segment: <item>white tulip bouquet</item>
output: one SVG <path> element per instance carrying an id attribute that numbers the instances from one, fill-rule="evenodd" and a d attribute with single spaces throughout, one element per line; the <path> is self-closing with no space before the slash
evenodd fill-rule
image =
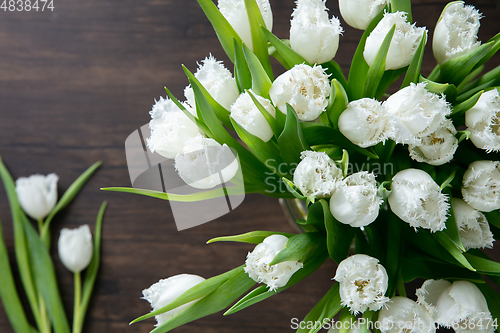
<path id="1" fill-rule="evenodd" d="M 484 74 L 485 64 L 500 48 L 500 34 L 483 44 L 476 38 L 482 16 L 477 9 L 457 0 L 446 5 L 436 26 L 432 42 L 437 67 L 426 77 L 420 72 L 428 36 L 427 29 L 412 23 L 410 0 L 339 0 L 340 12 L 347 25 L 364 30 L 347 78 L 334 60 L 343 30 L 338 18 L 330 18 L 324 0 L 297 0 L 292 16 L 289 40 L 280 39 L 271 32 L 273 19 L 269 0 L 218 0 L 218 7 L 210 0 L 198 0 L 234 67 L 234 75 L 212 56 L 203 60 L 194 74 L 184 67 L 190 84 L 184 90 L 186 101 L 181 103 L 167 90 L 168 97 L 159 99 L 152 108 L 148 149 L 175 161 L 175 168 L 183 180 L 211 161 L 206 157 L 208 147 L 229 147 L 238 154 L 246 192 L 304 201 L 308 217 L 296 222 L 304 231 L 298 235 L 263 231 L 213 239 L 208 242 L 232 241 L 257 244 L 242 266 L 208 279 L 184 273 L 161 281 L 142 292 L 154 310 L 133 322 L 157 316 L 157 327 L 151 332 L 164 333 L 186 323 L 225 309 L 225 315 L 232 314 L 277 294 L 304 279 L 330 258 L 339 264 L 331 288 L 297 327 L 297 332 L 317 332 L 323 327 L 335 331 L 331 321 L 340 312 L 339 322 L 346 324 L 361 315 L 360 327 L 341 325 L 340 332 L 434 332 L 439 325 L 461 332 L 494 332 L 500 312 L 500 295 L 486 282 L 486 278 L 500 286 L 500 265 L 480 249 L 492 248 L 496 236 L 500 235 L 500 92 L 500 66 Z M 181 195 L 142 189 L 108 188 L 176 201 L 193 201 L 214 198 L 220 190 Z M 407 297 L 405 284 L 419 278 L 426 280 L 413 299 Z M 284 73 L 274 76 L 269 57 L 274 57 L 284 66 Z M 226 172 L 225 177 L 209 184 L 210 188 L 229 180 L 235 172 Z M 396 82 L 402 85 L 392 94 Z"/>

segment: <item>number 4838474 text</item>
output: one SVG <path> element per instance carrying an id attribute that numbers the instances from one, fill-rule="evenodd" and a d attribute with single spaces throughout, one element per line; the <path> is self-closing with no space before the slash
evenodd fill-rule
<path id="1" fill-rule="evenodd" d="M 53 11 L 55 7 L 54 6 L 53 0 L 3 0 L 0 9 L 6 11 L 12 11 L 10 12 L 17 11 L 44 11 L 48 10 Z"/>

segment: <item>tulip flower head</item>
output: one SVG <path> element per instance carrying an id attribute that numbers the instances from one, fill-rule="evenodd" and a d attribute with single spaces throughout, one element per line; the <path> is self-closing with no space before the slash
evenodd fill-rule
<path id="1" fill-rule="evenodd" d="M 337 188 L 333 193 L 330 202 L 330 210 L 332 214 L 339 222 L 350 225 L 353 227 L 362 227 L 371 224 L 378 216 L 379 212 L 379 208 L 382 203 L 382 199 L 378 194 L 378 189 L 374 174 L 364 171 L 350 175 L 338 184 Z"/>
<path id="2" fill-rule="evenodd" d="M 155 311 L 171 303 L 188 290 L 206 280 L 200 276 L 189 274 L 179 274 L 159 281 L 147 289 L 143 290 L 143 298 L 150 303 L 153 311 Z M 156 316 L 157 326 L 165 322 L 177 314 L 185 310 L 198 301 L 196 300 Z"/>
<path id="3" fill-rule="evenodd" d="M 471 132 L 470 139 L 475 146 L 486 151 L 487 153 L 500 151 L 500 95 L 498 89 L 494 89 L 483 93 L 474 107 L 465 112 L 465 120 L 469 131 Z"/>
<path id="4" fill-rule="evenodd" d="M 341 14 L 343 18 L 349 26 L 361 30 L 365 30 L 378 13 L 386 6 L 388 0 L 339 0 L 339 6 Z"/>
<path id="5" fill-rule="evenodd" d="M 222 61 L 218 61 L 211 55 L 208 57 L 201 61 L 195 74 L 194 75 L 208 92 L 220 105 L 229 110 L 232 104 L 235 102 L 239 95 L 239 91 L 236 82 L 231 73 L 228 69 L 224 67 Z M 192 108 L 196 108 L 194 92 L 190 85 L 185 88 L 184 93 L 188 103 Z"/>
<path id="6" fill-rule="evenodd" d="M 460 237 L 466 250 L 473 248 L 493 248 L 493 242 L 494 240 L 493 235 L 490 230 L 489 224 L 484 214 L 476 210 L 461 199 L 453 198 L 451 201 L 454 214 L 460 234 Z"/>
<path id="7" fill-rule="evenodd" d="M 256 106 L 248 92 L 242 93 L 231 107 L 231 117 L 242 127 L 250 133 L 260 138 L 265 142 L 269 141 L 273 135 L 272 129 L 266 119 Z M 262 106 L 274 117 L 275 117 L 276 110 L 269 100 L 255 94 L 253 94 Z"/>
<path id="8" fill-rule="evenodd" d="M 294 184 L 298 187 L 304 196 L 308 197 L 313 196 L 317 198 L 322 198 L 329 197 L 337 187 L 343 176 L 341 171 L 333 160 L 324 152 L 304 151 L 301 155 L 302 160 L 295 169 L 293 179 Z"/>
<path id="9" fill-rule="evenodd" d="M 464 201 L 474 208 L 480 211 L 487 212 L 500 209 L 500 162 L 496 161 L 476 161 L 470 164 L 463 177 L 462 194 Z"/>
<path id="10" fill-rule="evenodd" d="M 250 24 L 244 0 L 218 0 L 218 7 L 220 11 L 242 40 L 252 51 L 253 49 L 253 45 L 250 27 Z M 266 27 L 271 32 L 273 25 L 273 17 L 269 0 L 256 0 L 257 4 L 259 8 Z"/>
<path id="11" fill-rule="evenodd" d="M 431 333 L 435 332 L 434 322 L 430 313 L 423 305 L 418 304 L 409 298 L 397 296 L 390 299 L 386 306 L 380 310 L 379 317 L 378 319 L 381 325 L 380 332 L 387 333 L 399 333 L 403 332 L 408 333 Z"/>
<path id="12" fill-rule="evenodd" d="M 391 187 L 392 191 L 388 198 L 389 205 L 394 214 L 414 228 L 420 227 L 426 229 L 430 229 L 431 232 L 441 231 L 446 228 L 445 222 L 446 222 L 449 205 L 447 196 L 442 193 L 438 184 L 433 180 L 431 176 L 424 171 L 410 168 L 398 172 L 393 178 Z"/>
<path id="13" fill-rule="evenodd" d="M 269 91 L 270 97 L 273 103 L 282 113 L 287 114 L 287 103 L 291 105 L 296 112 L 299 119 L 305 121 L 312 121 L 318 118 L 323 111 L 325 111 L 328 104 L 328 100 L 331 90 L 327 74 L 321 66 L 310 66 L 303 64 L 299 64 L 277 77 L 273 83 Z"/>
<path id="14" fill-rule="evenodd" d="M 388 52 L 386 60 L 385 70 L 394 70 L 408 66 L 411 62 L 424 34 L 428 34 L 426 28 L 418 27 L 407 22 L 407 14 L 403 12 L 397 12 L 395 13 L 385 13 L 383 18 L 367 38 L 363 55 L 367 63 L 371 66 L 386 36 L 393 26 L 396 25 L 396 29 L 393 36 Z"/>
<path id="15" fill-rule="evenodd" d="M 452 285 L 451 283 L 447 281 L 442 279 L 438 280 L 429 279 L 424 282 L 420 288 L 416 290 L 417 303 L 424 306 L 431 315 L 434 321 L 437 317 L 437 310 L 436 305 L 438 299 L 441 295 L 448 287 Z"/>
<path id="16" fill-rule="evenodd" d="M 83 225 L 75 229 L 69 229 L 65 228 L 61 230 L 60 236 L 58 242 L 58 251 L 60 259 L 65 267 L 69 270 L 75 273 L 81 272 L 83 270 L 88 266 L 91 260 L 93 252 L 93 247 L 92 236 L 88 225 Z"/>
<path id="17" fill-rule="evenodd" d="M 352 313 L 356 315 L 369 309 L 376 312 L 390 300 L 385 295 L 388 285 L 388 276 L 384 267 L 378 263 L 378 259 L 362 254 L 357 254 L 344 259 L 338 266 L 336 274 L 334 278 L 340 285 L 340 295 L 343 306 L 347 306 Z"/>
<path id="18" fill-rule="evenodd" d="M 40 220 L 46 217 L 54 207 L 57 201 L 57 183 L 59 178 L 56 174 L 52 173 L 46 176 L 37 174 L 26 177 L 22 177 L 16 180 L 16 192 L 20 205 L 27 215 L 36 220 Z"/>
<path id="19" fill-rule="evenodd" d="M 479 29 L 482 16 L 477 9 L 473 6 L 464 5 L 463 1 L 456 1 L 446 6 L 435 28 L 433 39 L 433 53 L 440 66 L 451 59 L 468 54 L 480 46 L 481 42 L 477 40 L 477 36 Z"/>
<path id="20" fill-rule="evenodd" d="M 256 246 L 253 251 L 248 254 L 246 261 L 245 272 L 255 281 L 259 283 L 264 283 L 268 286 L 270 291 L 275 290 L 286 285 L 294 273 L 304 266 L 303 264 L 297 261 L 286 261 L 274 265 L 270 265 L 278 253 L 285 248 L 288 241 L 288 237 L 281 235 L 272 235 L 264 239 L 264 241 Z"/>
<path id="21" fill-rule="evenodd" d="M 325 4 L 326 0 L 297 0 L 297 6 L 292 15 L 290 34 L 290 47 L 299 54 L 308 62 L 312 64 L 316 63 L 319 64 L 327 62 L 334 58 L 338 49 L 339 43 L 339 37 L 343 31 L 339 21 L 335 16 L 329 19 L 328 10 Z"/>

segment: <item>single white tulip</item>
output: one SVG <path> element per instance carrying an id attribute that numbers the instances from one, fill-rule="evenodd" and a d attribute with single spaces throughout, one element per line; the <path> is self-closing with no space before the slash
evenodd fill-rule
<path id="1" fill-rule="evenodd" d="M 457 224 L 462 242 L 466 250 L 473 248 L 493 248 L 493 242 L 494 240 L 493 235 L 490 230 L 489 224 L 484 214 L 476 210 L 461 199 L 456 198 L 452 198 L 451 202 Z"/>
<path id="2" fill-rule="evenodd" d="M 331 89 L 327 74 L 321 66 L 310 66 L 303 64 L 299 64 L 277 77 L 273 83 L 269 91 L 270 97 L 273 103 L 282 113 L 286 114 L 287 110 L 286 103 L 290 104 L 296 112 L 300 120 L 307 121 L 312 121 L 318 118 L 322 112 L 326 110 Z"/>
<path id="3" fill-rule="evenodd" d="M 431 165 L 438 166 L 442 165 L 452 160 L 458 147 L 458 140 L 455 136 L 457 132 L 451 120 L 446 119 L 443 123 L 441 128 L 430 134 L 428 136 L 422 137 L 419 144 L 409 144 L 409 149 L 410 157 L 418 162 L 423 162 Z"/>
<path id="4" fill-rule="evenodd" d="M 500 209 L 500 161 L 476 161 L 470 164 L 463 177 L 462 194 L 465 201 L 471 206 L 479 211 L 488 212 Z"/>
<path id="5" fill-rule="evenodd" d="M 220 11 L 242 40 L 252 51 L 253 49 L 253 45 L 248 15 L 246 9 L 244 0 L 218 0 L 218 7 Z M 266 27 L 271 32 L 273 25 L 273 19 L 272 12 L 269 0 L 256 0 L 257 4 L 259 8 Z"/>
<path id="6" fill-rule="evenodd" d="M 496 88 L 482 94 L 475 106 L 465 112 L 465 121 L 469 131 L 471 132 L 470 139 L 475 146 L 486 151 L 487 153 L 500 151 L 500 95 L 498 89 Z"/>
<path id="7" fill-rule="evenodd" d="M 339 4 L 340 12 L 344 20 L 350 26 L 357 29 L 365 30 L 378 13 L 386 6 L 388 0 L 339 0 Z"/>
<path id="8" fill-rule="evenodd" d="M 400 90 L 391 96 L 383 103 L 388 113 L 392 116 L 393 128 L 391 132 L 391 139 L 399 143 L 410 144 L 419 144 L 422 138 L 431 134 L 442 127 L 447 117 L 451 112 L 451 108 L 443 96 L 439 96 L 426 90 L 425 83 L 413 84 Z"/>
<path id="9" fill-rule="evenodd" d="M 437 318 L 437 309 L 436 307 L 438 299 L 445 290 L 453 284 L 443 279 L 437 280 L 430 279 L 425 281 L 420 288 L 416 290 L 417 303 L 424 306 L 430 314 L 434 322 Z"/>
<path id="10" fill-rule="evenodd" d="M 204 278 L 196 275 L 188 274 L 180 274 L 161 280 L 142 292 L 145 300 L 146 300 L 151 304 L 152 310 L 155 311 L 170 304 L 185 292 L 204 281 Z M 185 310 L 198 301 L 195 300 L 159 315 L 155 316 L 157 322 L 156 326 L 160 325 L 179 313 Z"/>
<path id="11" fill-rule="evenodd" d="M 250 133 L 260 138 L 265 142 L 269 141 L 273 137 L 273 133 L 271 127 L 264 116 L 259 110 L 248 93 L 242 93 L 231 107 L 231 117 L 242 127 Z M 262 106 L 274 117 L 275 117 L 276 110 L 272 104 L 271 101 L 253 93 L 253 94 Z"/>
<path id="12" fill-rule="evenodd" d="M 339 38 L 343 31 L 339 20 L 335 17 L 329 19 L 328 10 L 325 4 L 326 0 L 297 0 L 297 6 L 292 15 L 290 34 L 290 45 L 292 49 L 303 57 L 308 62 L 312 64 L 316 63 L 319 64 L 327 62 L 334 58 L 337 52 L 339 44 Z"/>
<path id="13" fill-rule="evenodd" d="M 293 178 L 293 182 L 305 197 L 313 196 L 317 198 L 322 198 L 329 197 L 336 188 L 343 177 L 342 171 L 337 166 L 335 162 L 324 152 L 305 151 L 301 153 L 302 160 L 297 166 L 294 172 Z"/>
<path id="14" fill-rule="evenodd" d="M 433 40 L 433 53 L 440 66 L 451 59 L 467 54 L 480 46 L 481 42 L 477 40 L 477 35 L 480 25 L 480 20 L 482 16 L 474 6 L 466 6 L 463 1 L 454 1 L 446 6 L 441 15 L 434 31 Z"/>
<path id="15" fill-rule="evenodd" d="M 304 266 L 303 264 L 297 261 L 286 261 L 274 265 L 270 265 L 278 253 L 285 248 L 288 241 L 288 237 L 281 235 L 272 235 L 264 239 L 264 241 L 256 246 L 252 252 L 248 253 L 244 270 L 253 280 L 259 283 L 263 283 L 268 286 L 270 291 L 275 290 L 286 285 L 294 273 Z"/>
<path id="16" fill-rule="evenodd" d="M 353 101 L 349 103 L 347 109 L 340 115 L 338 123 L 339 129 L 343 135 L 347 137 L 353 143 L 363 148 L 369 147 L 385 141 L 390 133 L 391 129 L 391 122 L 386 110 L 382 103 L 374 99 L 364 98 L 362 99 Z"/>
<path id="17" fill-rule="evenodd" d="M 384 333 L 399 333 L 403 332 L 408 333 L 431 333 L 435 332 L 435 327 L 433 319 L 428 310 L 422 305 L 418 304 L 409 298 L 397 296 L 390 299 L 390 302 L 383 308 L 380 311 L 378 320 L 379 320 L 381 326 L 380 330 Z"/>
<path id="18" fill-rule="evenodd" d="M 153 106 L 150 112 L 152 118 L 149 124 L 150 130 L 150 137 L 146 139 L 147 146 L 151 152 L 155 152 L 167 158 L 174 158 L 178 153 L 182 153 L 187 142 L 201 134 L 196 124 L 190 120 L 178 106 L 172 100 L 161 97 Z M 187 103 L 182 104 L 192 113 L 195 112 Z"/>
<path id="19" fill-rule="evenodd" d="M 218 61 L 210 54 L 208 57 L 201 61 L 196 72 L 194 75 L 208 92 L 220 105 L 229 110 L 232 104 L 235 102 L 239 95 L 239 91 L 237 84 L 230 71 L 224 67 L 222 61 Z M 189 104 L 192 108 L 196 108 L 194 92 L 191 86 L 189 85 L 184 89 L 184 94 Z"/>
<path id="20" fill-rule="evenodd" d="M 388 198 L 389 205 L 394 214 L 414 228 L 420 227 L 426 229 L 430 229 L 431 232 L 441 231 L 446 228 L 445 223 L 447 219 L 449 205 L 447 196 L 441 192 L 439 185 L 433 180 L 431 176 L 424 171 L 410 168 L 398 172 L 393 178 L 391 187 L 392 191 Z"/>
<path id="21" fill-rule="evenodd" d="M 385 13 L 383 18 L 367 38 L 363 55 L 367 63 L 371 66 L 386 36 L 393 26 L 396 25 L 396 29 L 393 36 L 388 52 L 386 60 L 385 70 L 394 70 L 408 66 L 411 62 L 425 32 L 427 34 L 426 28 L 422 27 L 418 27 L 407 22 L 407 14 L 403 12 L 398 12 L 394 13 Z"/>
<path id="22" fill-rule="evenodd" d="M 65 267 L 69 270 L 75 273 L 78 273 L 85 269 L 89 264 L 91 260 L 93 252 L 93 248 L 92 235 L 88 225 L 83 225 L 75 229 L 69 229 L 65 228 L 61 230 L 58 242 L 58 251 L 60 259 Z"/>
<path id="23" fill-rule="evenodd" d="M 382 308 L 389 300 L 385 295 L 388 285 L 388 276 L 384 267 L 380 265 L 378 259 L 362 254 L 356 254 L 345 259 L 339 264 L 334 279 L 340 284 L 340 295 L 343 306 L 348 306 L 350 310 L 354 315 L 364 312 L 368 309 L 376 311 Z"/>
<path id="24" fill-rule="evenodd" d="M 37 174 L 26 177 L 22 177 L 16 180 L 16 191 L 19 202 L 22 208 L 26 213 L 27 215 L 36 220 L 41 220 L 47 216 L 54 207 L 57 201 L 57 183 L 59 178 L 56 174 L 52 173 L 46 176 Z"/>
<path id="25" fill-rule="evenodd" d="M 209 189 L 226 182 L 230 181 L 236 174 L 239 168 L 239 164 L 237 159 L 226 144 L 221 145 L 216 141 L 212 139 L 203 137 L 201 135 L 192 139 L 185 145 L 183 153 L 178 154 L 175 158 L 174 166 L 179 176 L 184 182 L 192 187 L 200 189 Z"/>
<path id="26" fill-rule="evenodd" d="M 339 222 L 350 225 L 353 227 L 362 227 L 371 224 L 379 216 L 379 208 L 383 201 L 378 194 L 378 189 L 374 174 L 364 171 L 350 175 L 340 182 L 333 194 L 330 200 L 330 210 L 332 214 Z"/>

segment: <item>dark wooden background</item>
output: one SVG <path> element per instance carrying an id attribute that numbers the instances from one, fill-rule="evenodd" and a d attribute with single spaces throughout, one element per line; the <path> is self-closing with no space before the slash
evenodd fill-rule
<path id="1" fill-rule="evenodd" d="M 93 226 L 99 206 L 104 199 L 109 201 L 103 229 L 102 262 L 84 332 L 149 332 L 153 327 L 153 320 L 129 326 L 128 322 L 150 310 L 148 302 L 140 299 L 142 290 L 162 278 L 181 273 L 199 274 L 207 278 L 241 265 L 252 245 L 226 243 L 204 245 L 209 238 L 258 230 L 292 231 L 282 213 L 277 200 L 258 195 L 248 195 L 242 205 L 229 214 L 207 224 L 181 232 L 177 232 L 168 202 L 128 194 L 100 192 L 98 188 L 108 186 L 130 186 L 123 143 L 129 134 L 149 121 L 149 111 L 154 99 L 164 94 L 163 86 L 167 86 L 181 99 L 186 80 L 180 65 L 184 64 L 194 72 L 197 62 L 211 53 L 219 59 L 226 60 L 210 25 L 195 1 L 153 0 L 134 1 L 130 0 L 54 0 L 55 10 L 51 12 L 0 12 L 0 154 L 15 178 L 32 174 L 56 172 L 60 176 L 59 191 L 64 191 L 76 177 L 95 161 L 103 160 L 103 166 L 71 205 L 58 216 L 52 226 L 55 241 L 61 227 L 75 227 L 86 222 Z M 176 332 L 289 332 L 291 317 L 302 318 L 330 287 L 336 266 L 329 261 L 317 272 L 300 284 L 269 300 L 228 317 L 217 314 L 179 328 Z M 484 14 L 480 36 L 484 42 L 499 30 L 500 0 L 479 0 L 469 2 L 481 9 Z M 434 25 L 446 1 L 414 1 L 414 17 L 420 26 L 427 26 L 432 34 Z M 288 38 L 289 20 L 294 4 L 289 0 L 271 0 L 274 17 L 274 33 L 282 38 Z M 336 60 L 347 70 L 361 33 L 343 24 L 345 31 Z M 62 294 L 69 315 L 72 310 L 72 276 L 61 266 L 54 246 L 53 251 Z M 14 260 L 12 228 L 6 195 L 0 190 L 0 217 L 10 255 Z M 12 331 L 0 304 L 0 333 Z M 427 74 L 434 65 L 429 42 L 423 71 Z M 328 0 L 329 13 L 339 16 L 337 1 Z M 491 62 L 497 66 L 500 62 L 498 54 Z"/>

